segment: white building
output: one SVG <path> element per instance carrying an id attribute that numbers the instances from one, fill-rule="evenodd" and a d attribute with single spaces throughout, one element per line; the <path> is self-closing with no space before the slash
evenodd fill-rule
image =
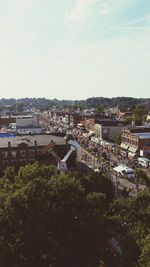
<path id="1" fill-rule="evenodd" d="M 31 127 L 35 126 L 39 126 L 39 121 L 37 116 L 35 115 L 27 115 L 25 116 L 17 116 L 16 119 L 16 128 L 22 127 L 26 127 L 33 126 Z"/>
<path id="2" fill-rule="evenodd" d="M 21 135 L 26 134 L 40 134 L 44 131 L 43 130 L 39 124 L 38 116 L 36 115 L 24 115 L 22 116 L 16 116 L 16 123 L 10 125 L 10 127 L 14 129 L 15 125 L 16 127 L 16 132 Z"/>

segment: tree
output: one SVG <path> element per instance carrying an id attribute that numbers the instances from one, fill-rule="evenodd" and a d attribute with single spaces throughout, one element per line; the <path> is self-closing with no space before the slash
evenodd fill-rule
<path id="1" fill-rule="evenodd" d="M 121 144 L 121 133 L 116 133 L 115 138 L 115 143 L 119 145 Z"/>
<path id="2" fill-rule="evenodd" d="M 133 111 L 133 120 L 134 120 L 136 125 L 142 125 L 143 118 L 146 113 L 147 115 L 147 110 L 145 106 L 143 105 L 136 105 L 136 106 Z"/>
<path id="3" fill-rule="evenodd" d="M 147 266 L 145 267 L 150 267 L 150 233 L 142 242 L 142 251 L 140 257 L 139 263 L 139 267 L 143 267 Z"/>
<path id="4" fill-rule="evenodd" d="M 76 173 L 61 174 L 54 166 L 40 166 L 35 164 L 20 168 L 17 175 L 12 168 L 8 168 L 3 178 L 0 179 L 0 266 L 7 267 L 43 267 L 67 267 L 98 267 L 101 260 L 108 267 L 142 267 L 149 266 L 149 238 L 150 228 L 149 224 L 150 218 L 150 193 L 139 193 L 135 198 L 124 197 L 113 200 L 113 188 L 110 180 L 101 173 L 87 175 Z M 112 245 L 112 239 L 117 243 L 119 248 L 115 249 Z"/>
<path id="5" fill-rule="evenodd" d="M 137 116 L 145 116 L 143 115 L 147 114 L 147 108 L 143 105 L 136 105 L 136 106 L 133 111 L 134 115 Z"/>
<path id="6" fill-rule="evenodd" d="M 15 106 L 16 106 L 16 112 L 18 113 L 22 113 L 23 112 L 24 104 L 23 102 L 18 101 Z"/>
<path id="7" fill-rule="evenodd" d="M 2 112 L 4 108 L 4 107 L 1 103 L 0 105 L 0 112 Z"/>
<path id="8" fill-rule="evenodd" d="M 84 189 L 87 194 L 91 192 L 100 192 L 104 194 L 105 194 L 106 198 L 106 201 L 107 199 L 109 204 L 112 200 L 114 196 L 114 191 L 112 183 L 108 178 L 107 179 L 103 173 L 93 173 L 91 174 L 86 176 L 82 175 L 84 176 L 80 178 L 80 182 L 84 188 Z M 78 176 L 77 179 L 79 179 Z"/>
<path id="9" fill-rule="evenodd" d="M 124 198 L 118 199 L 111 204 L 110 213 L 112 218 L 116 217 L 115 226 L 111 228 L 114 228 L 116 233 L 116 238 L 117 238 L 122 248 L 123 252 L 122 262 L 122 266 L 137 266 L 139 261 L 142 256 L 143 247 L 143 243 L 145 239 L 149 233 L 150 229 L 149 223 L 150 219 L 150 193 L 138 193 L 137 197 L 131 198 Z M 149 261 L 145 259 L 145 266 L 149 266 Z M 118 224 L 117 222 L 118 219 Z"/>
<path id="10" fill-rule="evenodd" d="M 0 186 L 0 266 L 7 267 L 36 267 L 40 266 L 65 267 L 67 266 L 72 267 L 80 266 L 85 267 L 97 267 L 100 259 L 105 259 L 106 245 L 107 241 L 110 237 L 109 230 L 110 225 L 106 215 L 108 208 L 108 198 L 105 193 L 107 190 L 106 182 L 102 182 L 97 178 L 96 182 L 98 189 L 94 184 L 94 178 L 90 183 L 89 178 L 82 183 L 80 178 L 77 179 L 73 174 L 60 174 L 53 166 L 41 166 L 34 164 L 20 168 L 19 174 L 12 179 L 14 173 L 10 169 L 5 173 L 5 177 L 1 179 Z"/>
<path id="11" fill-rule="evenodd" d="M 146 174 L 144 170 L 142 169 L 137 168 L 136 171 L 136 176 L 138 180 L 138 182 L 146 185 L 149 190 L 150 190 L 150 177 Z"/>
<path id="12" fill-rule="evenodd" d="M 131 116 L 125 118 L 125 122 L 129 125 L 131 124 L 134 118 Z"/>
<path id="13" fill-rule="evenodd" d="M 100 105 L 102 106 L 99 105 L 96 109 L 95 115 L 100 118 L 102 118 L 104 114 L 104 106 Z"/>

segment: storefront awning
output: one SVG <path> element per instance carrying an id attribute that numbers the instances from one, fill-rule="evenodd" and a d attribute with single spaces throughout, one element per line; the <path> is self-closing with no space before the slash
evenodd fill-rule
<path id="1" fill-rule="evenodd" d="M 133 153 L 136 153 L 138 149 L 135 147 L 130 146 L 128 150 Z"/>
<path id="2" fill-rule="evenodd" d="M 127 150 L 128 149 L 129 145 L 124 143 L 121 143 L 120 148 Z"/>

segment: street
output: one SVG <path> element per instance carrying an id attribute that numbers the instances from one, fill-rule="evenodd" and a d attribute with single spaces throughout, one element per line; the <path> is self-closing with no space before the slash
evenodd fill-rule
<path id="1" fill-rule="evenodd" d="M 124 190 L 122 189 L 126 189 L 131 194 L 136 194 L 137 188 L 137 184 L 130 181 L 124 177 L 121 176 L 114 172 L 113 168 L 111 166 L 111 162 L 113 162 L 117 160 L 115 156 L 113 155 L 112 154 L 109 161 L 100 161 L 97 157 L 93 155 L 85 149 L 81 147 L 81 148 L 77 153 L 77 160 L 80 161 L 81 161 L 89 167 L 97 172 L 100 170 L 101 170 L 106 173 L 104 174 L 108 177 L 109 177 L 115 186 L 117 196 L 118 192 Z M 139 183 L 138 188 L 139 190 L 143 191 L 145 188 L 145 186 L 140 184 Z M 120 164 L 119 160 L 118 159 L 117 163 Z"/>

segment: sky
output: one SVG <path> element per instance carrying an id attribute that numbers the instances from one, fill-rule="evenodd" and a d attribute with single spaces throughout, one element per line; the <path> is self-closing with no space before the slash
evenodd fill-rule
<path id="1" fill-rule="evenodd" d="M 44 97 L 54 99 L 85 99 L 89 97 L 110 97 L 125 96 L 150 98 L 150 0 L 40 0 L 0 0 L 0 98 Z"/>

